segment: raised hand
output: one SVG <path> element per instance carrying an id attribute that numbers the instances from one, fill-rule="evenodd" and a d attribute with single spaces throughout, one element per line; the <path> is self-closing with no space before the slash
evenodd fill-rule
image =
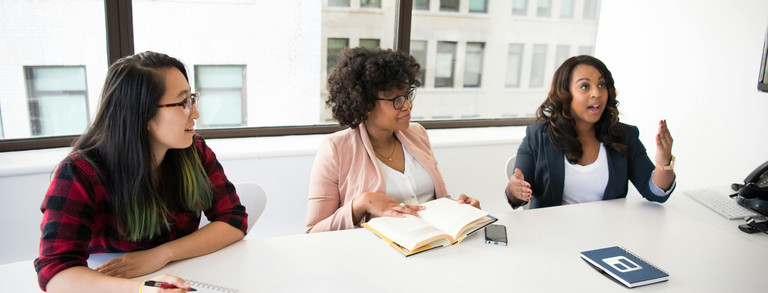
<path id="1" fill-rule="evenodd" d="M 666 120 L 661 120 L 659 123 L 658 133 L 656 136 L 656 143 L 657 149 L 655 158 L 655 162 L 657 166 L 668 166 L 672 157 L 672 151 L 673 139 L 667 126 Z"/>
<path id="2" fill-rule="evenodd" d="M 531 184 L 524 180 L 524 176 L 522 172 L 519 168 L 515 168 L 515 172 L 510 178 L 507 188 L 507 194 L 511 194 L 514 198 L 523 202 L 530 201 L 532 194 Z"/>

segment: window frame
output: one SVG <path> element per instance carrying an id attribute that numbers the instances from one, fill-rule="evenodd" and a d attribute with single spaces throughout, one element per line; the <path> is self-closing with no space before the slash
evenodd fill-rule
<path id="1" fill-rule="evenodd" d="M 132 7 L 131 0 L 104 0 L 108 63 L 112 64 L 121 57 L 134 54 Z M 247 127 L 212 129 L 201 129 L 196 132 L 207 139 L 224 138 L 239 138 L 296 135 L 329 134 L 346 128 L 335 124 L 320 124 L 316 125 L 286 126 L 262 127 Z M 427 129 L 491 127 L 518 126 L 525 126 L 535 122 L 536 118 L 499 118 L 495 119 L 466 119 L 417 121 Z M 0 139 L 0 152 L 66 147 L 71 146 L 80 135 L 68 135 L 66 136 L 57 136 L 35 137 L 12 139 Z M 397 51 L 409 52 L 413 0 L 396 0 L 397 7 L 394 47 Z"/>

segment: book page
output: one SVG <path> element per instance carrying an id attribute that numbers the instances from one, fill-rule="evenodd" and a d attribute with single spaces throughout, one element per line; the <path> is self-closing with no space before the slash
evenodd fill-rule
<path id="1" fill-rule="evenodd" d="M 432 242 L 441 236 L 448 238 L 446 234 L 417 217 L 406 214 L 404 218 L 390 217 L 378 217 L 366 222 L 369 226 L 399 245 L 409 250 L 413 250 L 424 244 Z"/>
<path id="2" fill-rule="evenodd" d="M 488 213 L 466 204 L 461 204 L 449 198 L 441 198 L 422 204 L 427 208 L 419 212 L 420 218 L 452 237 L 452 241 L 456 241 L 467 225 L 488 215 Z"/>

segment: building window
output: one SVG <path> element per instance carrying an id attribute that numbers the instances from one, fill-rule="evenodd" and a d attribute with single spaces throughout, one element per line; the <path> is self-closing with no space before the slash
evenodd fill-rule
<path id="1" fill-rule="evenodd" d="M 537 9 L 537 16 L 542 17 L 550 17 L 551 15 L 551 0 L 538 0 Z"/>
<path id="2" fill-rule="evenodd" d="M 547 45 L 540 44 L 538 45 L 533 45 L 531 60 L 531 71 L 530 78 L 529 87 L 534 88 L 538 88 L 543 87 L 545 75 L 544 76 L 547 47 Z"/>
<path id="3" fill-rule="evenodd" d="M 246 125 L 245 108 L 245 104 L 246 90 L 244 86 L 246 74 L 245 69 L 245 65 L 195 65 L 195 84 L 196 90 L 200 95 L 200 100 L 197 108 L 200 113 L 199 121 L 202 127 L 207 127 L 238 126 Z"/>
<path id="4" fill-rule="evenodd" d="M 571 56 L 570 53 L 570 46 L 568 45 L 559 45 L 556 47 L 556 51 L 554 63 L 554 67 L 555 69 L 559 68 L 561 64 Z"/>
<path id="5" fill-rule="evenodd" d="M 454 72 L 455 68 L 456 56 L 457 42 L 438 41 L 437 48 L 435 66 L 435 87 L 453 87 Z"/>
<path id="6" fill-rule="evenodd" d="M 24 66 L 26 76 L 31 132 L 33 136 L 45 135 L 46 136 L 80 134 L 85 130 L 88 124 L 88 113 L 86 75 L 85 66 Z"/>
<path id="7" fill-rule="evenodd" d="M 474 12 L 487 13 L 487 0 L 470 0 L 469 5 L 469 10 L 470 12 Z"/>
<path id="8" fill-rule="evenodd" d="M 411 40 L 410 45 L 410 53 L 416 60 L 420 65 L 421 70 L 419 76 L 417 77 L 421 83 L 421 87 L 425 87 L 426 80 L 425 76 L 427 65 L 427 41 Z"/>
<path id="9" fill-rule="evenodd" d="M 349 39 L 345 38 L 329 38 L 327 46 L 327 72 L 330 73 L 333 68 L 336 64 L 338 60 L 341 50 L 349 46 Z"/>
<path id="10" fill-rule="evenodd" d="M 350 0 L 328 0 L 328 6 L 331 7 L 349 7 L 350 5 Z"/>
<path id="11" fill-rule="evenodd" d="M 528 0 L 514 0 L 513 3 L 512 14 L 515 15 L 527 15 L 527 4 Z"/>
<path id="12" fill-rule="evenodd" d="M 593 20 L 597 20 L 597 0 L 585 0 L 584 5 L 583 19 Z"/>
<path id="13" fill-rule="evenodd" d="M 590 55 L 590 56 L 594 54 L 592 46 L 580 46 L 578 50 L 578 54 L 581 55 Z"/>
<path id="14" fill-rule="evenodd" d="M 428 12 L 429 8 L 430 0 L 414 0 L 413 3 L 413 9 L 416 10 L 427 10 Z"/>
<path id="15" fill-rule="evenodd" d="M 465 67 L 464 78 L 464 87 L 480 87 L 481 85 L 482 73 L 483 65 L 484 47 L 485 43 L 478 43 L 468 42 L 466 49 Z"/>
<path id="16" fill-rule="evenodd" d="M 562 0 L 561 2 L 560 17 L 563 18 L 573 18 L 574 6 L 574 0 Z"/>
<path id="17" fill-rule="evenodd" d="M 522 64 L 523 56 L 523 52 L 524 44 L 510 44 L 508 52 L 507 68 L 506 87 L 509 88 L 520 88 L 520 79 Z"/>
<path id="18" fill-rule="evenodd" d="M 459 10 L 459 0 L 440 0 L 440 11 L 449 11 L 458 12 Z"/>
<path id="19" fill-rule="evenodd" d="M 360 39 L 359 46 L 368 49 L 375 49 L 380 47 L 380 40 L 378 39 Z"/>
<path id="20" fill-rule="evenodd" d="M 364 8 L 381 8 L 381 1 L 379 0 L 360 0 L 360 6 Z"/>

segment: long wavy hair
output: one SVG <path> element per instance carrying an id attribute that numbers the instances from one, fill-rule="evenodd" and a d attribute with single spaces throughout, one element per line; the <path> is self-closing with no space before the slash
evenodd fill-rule
<path id="1" fill-rule="evenodd" d="M 537 121 L 546 125 L 550 141 L 559 150 L 563 152 L 570 163 L 576 164 L 583 154 L 582 144 L 577 139 L 578 135 L 575 128 L 575 121 L 571 114 L 571 106 L 572 96 L 570 89 L 573 71 L 575 67 L 582 64 L 591 66 L 598 70 L 605 80 L 608 94 L 606 108 L 595 126 L 595 137 L 609 148 L 621 153 L 625 153 L 627 148 L 623 143 L 624 134 L 622 129 L 619 125 L 619 116 L 617 96 L 613 78 L 611 73 L 603 62 L 592 56 L 583 55 L 569 58 L 556 70 L 547 98 L 540 106 L 537 111 Z"/>
<path id="2" fill-rule="evenodd" d="M 420 81 L 416 78 L 420 72 L 420 66 L 415 58 L 406 53 L 390 50 L 358 48 L 346 49 L 341 52 L 338 62 L 329 75 L 327 85 L 329 94 L 326 105 L 332 109 L 333 116 L 341 126 L 347 126 L 354 128 L 367 119 L 367 113 L 373 109 L 379 92 L 384 91 L 406 89 L 411 86 L 421 86 Z"/>
<path id="3" fill-rule="evenodd" d="M 154 155 L 151 145 L 148 124 L 157 113 L 157 106 L 165 91 L 165 78 L 162 70 L 176 67 L 188 79 L 185 67 L 179 60 L 162 53 L 146 52 L 120 59 L 110 66 L 102 91 L 100 104 L 93 123 L 73 145 L 73 151 L 79 153 L 95 167 L 112 200 L 112 208 L 120 236 L 132 241 L 140 241 L 150 239 L 171 229 L 173 222 L 172 211 L 182 210 L 199 213 L 211 206 L 213 199 L 212 185 L 200 161 L 195 142 L 185 149 L 169 149 L 159 167 L 160 182 L 153 182 L 152 170 Z"/>

